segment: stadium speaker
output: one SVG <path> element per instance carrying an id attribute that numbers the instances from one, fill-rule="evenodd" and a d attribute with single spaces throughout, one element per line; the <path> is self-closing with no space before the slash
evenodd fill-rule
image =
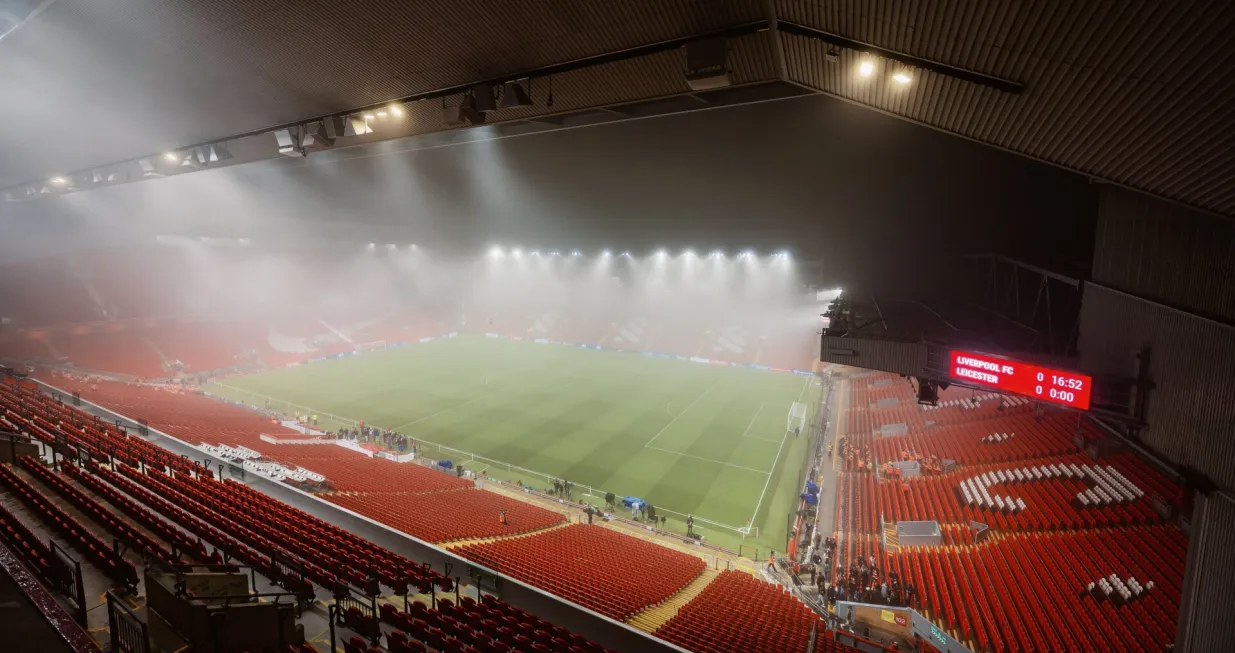
<path id="1" fill-rule="evenodd" d="M 138 160 L 138 166 L 141 172 L 141 176 L 147 178 L 155 178 L 163 176 L 158 169 L 157 163 L 152 158 L 143 158 Z"/>
<path id="2" fill-rule="evenodd" d="M 509 81 L 504 84 L 499 104 L 499 108 L 504 109 L 533 106 L 529 89 L 517 81 Z"/>
<path id="3" fill-rule="evenodd" d="M 458 108 L 458 121 L 454 124 L 462 124 L 469 123 L 475 125 L 484 123 L 486 118 L 485 113 L 476 109 L 476 101 L 474 95 L 469 94 L 464 97 L 462 102 Z"/>
<path id="4" fill-rule="evenodd" d="M 727 65 L 727 40 L 723 37 L 714 37 L 688 43 L 685 47 L 686 51 L 686 80 L 693 91 L 703 91 L 731 86 Z"/>
<path id="5" fill-rule="evenodd" d="M 936 382 L 926 379 L 919 379 L 918 394 L 918 403 L 924 405 L 934 406 L 938 405 L 939 386 Z"/>
<path id="6" fill-rule="evenodd" d="M 327 128 L 323 122 L 316 122 L 306 127 L 302 136 L 301 143 L 302 148 L 306 149 L 313 148 L 325 148 L 334 145 L 334 138 L 327 133 Z"/>
<path id="7" fill-rule="evenodd" d="M 301 157 L 305 156 L 304 150 L 300 143 L 300 135 L 301 129 L 298 125 L 294 127 L 276 130 L 274 134 L 279 147 L 278 152 L 282 155 L 292 157 Z"/>
<path id="8" fill-rule="evenodd" d="M 472 93 L 474 110 L 481 113 L 486 113 L 497 109 L 495 98 L 494 86 L 487 84 L 473 86 Z"/>

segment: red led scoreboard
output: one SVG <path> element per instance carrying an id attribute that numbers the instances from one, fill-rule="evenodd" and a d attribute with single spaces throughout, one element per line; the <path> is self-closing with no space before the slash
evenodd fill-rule
<path id="1" fill-rule="evenodd" d="M 1092 381 L 1091 377 L 1075 373 L 977 353 L 952 350 L 950 376 L 963 381 L 993 388 L 1008 392 L 1084 410 L 1089 408 Z"/>

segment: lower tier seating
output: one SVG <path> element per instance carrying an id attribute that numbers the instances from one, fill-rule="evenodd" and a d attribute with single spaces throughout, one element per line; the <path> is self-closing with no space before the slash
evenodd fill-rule
<path id="1" fill-rule="evenodd" d="M 698 653 L 725 653 L 731 651 L 757 651 L 771 653 L 797 653 L 807 649 L 812 629 L 823 632 L 825 626 L 817 615 L 780 586 L 770 584 L 743 572 L 727 570 L 723 572 L 673 618 L 656 631 L 657 636 Z"/>
<path id="2" fill-rule="evenodd" d="M 0 484 L 12 491 L 22 503 L 32 510 L 39 519 L 68 541 L 70 545 L 115 583 L 131 587 L 137 587 L 138 579 L 135 567 L 75 519 L 55 505 L 39 491 L 7 467 L 0 466 Z"/>
<path id="3" fill-rule="evenodd" d="M 888 565 L 906 581 L 922 589 L 919 610 L 977 643 L 979 649 L 999 652 L 1038 650 L 1071 651 L 1109 651 L 1151 653 L 1162 651 L 1173 639 L 1181 593 L 1187 541 L 1175 526 L 1155 526 L 1035 535 L 1002 536 L 991 543 L 976 546 L 915 548 L 888 555 Z M 1129 601 L 1098 598 L 1086 589 L 1090 584 L 1113 575 L 1124 582 L 1134 578 L 1138 585 L 1151 587 Z"/>
<path id="4" fill-rule="evenodd" d="M 600 526 L 577 524 L 522 538 L 501 540 L 462 547 L 455 551 L 479 563 L 616 619 L 625 620 L 649 606 L 662 602 L 687 585 L 703 571 L 705 564 L 702 559 L 634 538 Z"/>
<path id="5" fill-rule="evenodd" d="M 437 611 L 418 601 L 411 602 L 406 613 L 390 604 L 381 605 L 381 621 L 399 629 L 386 636 L 391 652 L 423 652 L 428 647 L 438 651 L 478 651 L 501 653 L 511 650 L 563 653 L 602 653 L 606 650 L 582 637 L 486 595 L 479 603 L 464 596 L 456 606 L 450 599 L 439 599 Z"/>
<path id="6" fill-rule="evenodd" d="M 543 529 L 567 521 L 564 515 L 492 492 L 470 488 L 453 491 L 413 494 L 375 494 L 333 493 L 320 495 L 324 499 L 355 512 L 374 519 L 426 541 L 438 543 L 468 538 L 482 538 L 527 533 Z M 508 526 L 499 523 L 499 515 L 506 512 Z"/>

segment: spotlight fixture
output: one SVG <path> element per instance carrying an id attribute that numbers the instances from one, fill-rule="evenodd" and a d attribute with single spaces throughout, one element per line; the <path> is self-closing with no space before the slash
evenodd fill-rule
<path id="1" fill-rule="evenodd" d="M 724 255 L 723 251 L 718 249 L 719 250 L 715 250 L 710 254 L 714 258 L 722 258 Z"/>
<path id="2" fill-rule="evenodd" d="M 396 105 L 392 105 L 390 108 L 390 114 L 396 117 L 403 117 L 404 111 L 400 106 Z"/>
<path id="3" fill-rule="evenodd" d="M 691 249 L 687 249 L 683 251 L 683 256 L 687 258 L 694 258 L 695 256 L 695 252 Z"/>
<path id="4" fill-rule="evenodd" d="M 746 250 L 741 254 L 741 258 L 749 260 L 754 258 L 754 253 L 750 250 Z"/>
<path id="5" fill-rule="evenodd" d="M 67 184 L 67 179 L 63 177 L 57 176 L 53 177 L 49 180 L 52 184 L 60 186 Z"/>
<path id="6" fill-rule="evenodd" d="M 606 258 L 611 256 L 611 254 L 610 250 L 606 249 L 602 251 L 602 257 L 606 257 Z"/>
<path id="7" fill-rule="evenodd" d="M 531 256 L 535 257 L 539 257 L 540 255 L 539 251 L 535 250 L 531 252 Z"/>
<path id="8" fill-rule="evenodd" d="M 516 247 L 512 251 L 512 256 L 516 259 L 521 259 L 522 255 L 522 253 L 521 249 Z"/>
<path id="9" fill-rule="evenodd" d="M 659 259 L 663 259 L 665 258 L 667 254 L 666 254 L 665 250 L 661 249 L 656 252 L 656 258 Z"/>
<path id="10" fill-rule="evenodd" d="M 376 113 L 377 117 L 382 119 L 386 118 L 388 114 L 387 111 L 379 109 Z"/>
<path id="11" fill-rule="evenodd" d="M 859 75 L 864 78 L 869 78 L 875 73 L 875 64 L 873 60 L 869 59 L 864 59 L 859 63 L 858 70 Z"/>
<path id="12" fill-rule="evenodd" d="M 168 152 L 164 154 L 164 159 L 170 162 L 177 162 L 180 160 L 179 155 L 173 152 Z"/>
<path id="13" fill-rule="evenodd" d="M 366 113 L 362 115 L 365 120 L 371 120 L 375 119 L 375 115 L 371 113 Z"/>
<path id="14" fill-rule="evenodd" d="M 499 258 L 503 256 L 503 252 L 500 246 L 493 246 L 489 252 L 490 257 L 495 258 Z"/>
<path id="15" fill-rule="evenodd" d="M 892 76 L 892 80 L 897 84 L 901 86 L 906 86 L 913 81 L 913 75 L 909 68 L 900 68 Z"/>
<path id="16" fill-rule="evenodd" d="M 574 250 L 571 254 L 572 257 L 577 257 L 581 256 L 581 254 L 578 250 Z"/>
<path id="17" fill-rule="evenodd" d="M 626 258 L 631 258 L 632 254 L 628 251 L 626 251 L 622 253 L 622 256 Z"/>
<path id="18" fill-rule="evenodd" d="M 510 81 L 505 83 L 502 88 L 501 97 L 498 108 L 505 109 L 532 106 L 533 103 L 530 94 L 530 80 L 527 80 L 527 87 L 517 81 Z"/>

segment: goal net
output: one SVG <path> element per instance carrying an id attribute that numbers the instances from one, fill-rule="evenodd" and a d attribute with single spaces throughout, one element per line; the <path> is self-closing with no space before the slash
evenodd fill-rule
<path id="1" fill-rule="evenodd" d="M 807 411 L 807 404 L 800 402 L 794 402 L 791 406 L 787 420 L 787 431 L 792 431 L 796 429 L 803 430 L 806 428 L 805 422 Z"/>

